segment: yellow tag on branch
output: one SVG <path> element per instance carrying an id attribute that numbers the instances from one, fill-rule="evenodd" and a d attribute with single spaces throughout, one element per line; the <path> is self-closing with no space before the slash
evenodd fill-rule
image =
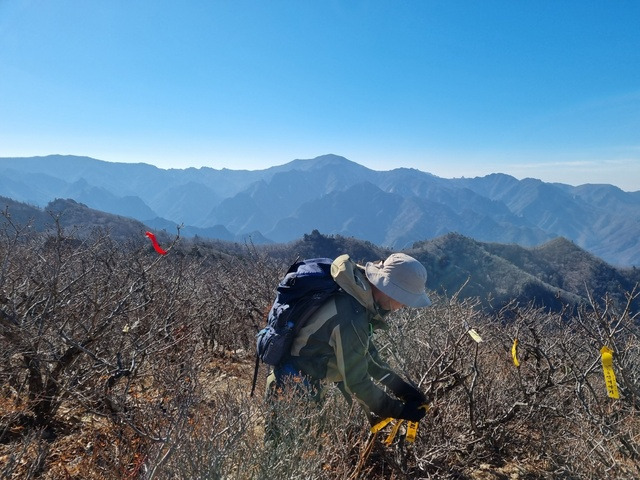
<path id="1" fill-rule="evenodd" d="M 391 417 L 384 419 L 370 428 L 371 433 L 376 434 L 388 425 L 395 420 L 395 422 L 391 431 L 385 441 L 385 444 L 390 445 L 395 438 L 404 420 L 402 419 L 395 419 Z M 419 421 L 407 421 L 406 434 L 406 440 L 409 442 L 414 442 L 417 434 L 417 430 L 419 425 Z M 424 409 L 426 413 L 429 409 L 429 405 L 425 403 L 418 408 Z"/>
<path id="2" fill-rule="evenodd" d="M 520 367 L 520 363 L 517 357 L 517 353 L 518 339 L 516 338 L 513 343 L 511 351 L 512 355 L 513 362 L 516 367 Z"/>
<path id="3" fill-rule="evenodd" d="M 410 442 L 414 442 L 417 434 L 418 422 L 411 421 L 407 423 L 406 441 Z"/>
<path id="4" fill-rule="evenodd" d="M 397 422 L 393 427 L 392 431 L 389 434 L 385 441 L 386 446 L 387 445 L 391 445 L 403 422 L 403 420 L 401 419 L 397 421 Z"/>
<path id="5" fill-rule="evenodd" d="M 475 329 L 472 329 L 468 330 L 468 333 L 475 342 L 480 343 L 483 341 L 481 337 Z"/>
<path id="6" fill-rule="evenodd" d="M 613 368 L 613 351 L 607 347 L 603 346 L 600 351 L 604 375 L 605 384 L 607 389 L 608 396 L 611 398 L 618 399 L 619 397 L 615 375 Z"/>
<path id="7" fill-rule="evenodd" d="M 371 433 L 377 433 L 390 423 L 393 419 L 392 417 L 389 417 L 381 421 L 372 427 L 371 428 Z"/>

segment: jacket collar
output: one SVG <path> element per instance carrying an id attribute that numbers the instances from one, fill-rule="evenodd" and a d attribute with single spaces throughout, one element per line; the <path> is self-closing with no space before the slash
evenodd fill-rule
<path id="1" fill-rule="evenodd" d="M 336 258 L 332 264 L 331 269 L 331 273 L 334 279 L 343 290 L 354 298 L 369 312 L 372 317 L 372 324 L 374 329 L 381 328 L 387 330 L 388 326 L 383 318 L 387 315 L 388 311 L 381 309 L 374 300 L 372 288 L 366 277 L 363 266 L 357 265 L 346 253 Z"/>

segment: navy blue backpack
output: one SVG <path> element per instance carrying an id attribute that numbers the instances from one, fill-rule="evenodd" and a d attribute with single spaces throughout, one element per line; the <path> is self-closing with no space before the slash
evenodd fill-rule
<path id="1" fill-rule="evenodd" d="M 328 258 L 315 258 L 296 262 L 290 267 L 285 276 L 278 285 L 276 298 L 267 317 L 267 326 L 260 331 L 257 336 L 257 359 L 267 364 L 276 366 L 283 362 L 289 355 L 294 338 L 310 317 L 331 295 L 339 291 L 339 287 L 331 275 L 331 268 L 332 260 Z"/>

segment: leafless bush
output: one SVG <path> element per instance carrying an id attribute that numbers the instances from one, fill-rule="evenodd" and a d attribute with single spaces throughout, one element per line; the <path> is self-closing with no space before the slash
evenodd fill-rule
<path id="1" fill-rule="evenodd" d="M 439 302 L 437 306 L 421 313 L 412 312 L 396 317 L 393 330 L 385 337 L 397 366 L 411 378 L 419 379 L 432 404 L 409 463 L 417 467 L 413 475 L 437 478 L 466 476 L 482 468 L 507 469 L 540 477 L 565 476 L 572 478 L 603 478 L 608 475 L 624 478 L 640 475 L 638 399 L 638 323 L 626 307 L 618 311 L 610 303 L 605 313 L 595 308 L 583 309 L 578 317 L 562 313 L 550 313 L 538 308 L 509 306 L 496 318 L 483 315 L 468 302 Z M 607 398 L 599 349 L 606 344 L 614 351 L 620 399 Z M 517 338 L 516 358 L 521 366 L 515 367 L 511 348 Z M 478 343 L 467 333 L 473 328 L 483 340 Z"/>
<path id="2" fill-rule="evenodd" d="M 145 242 L 132 247 L 114 244 L 108 235 L 100 232 L 84 240 L 75 239 L 60 228 L 44 237 L 29 233 L 26 229 L 5 221 L 0 241 L 0 341 L 3 409 L 0 418 L 0 445 L 19 442 L 38 447 L 85 428 L 89 421 L 110 432 L 88 439 L 92 447 L 82 453 L 99 460 L 90 468 L 101 475 L 110 470 L 118 478 L 152 475 L 167 459 L 176 439 L 183 436 L 191 417 L 201 401 L 199 379 L 201 373 L 208 365 L 202 350 L 203 340 L 201 327 L 208 322 L 222 325 L 211 340 L 233 350 L 247 347 L 258 322 L 258 306 L 266 302 L 258 293 L 256 286 L 264 281 L 264 275 L 241 275 L 241 259 L 202 259 L 177 252 L 159 257 Z M 46 453 L 11 463 L 3 476 L 25 474 L 25 464 L 38 465 L 48 458 Z M 55 466 L 50 465 L 42 471 L 55 472 Z M 216 307 L 222 304 L 227 309 L 222 312 Z M 82 478 L 88 478 L 85 464 Z M 216 288 L 207 289 L 207 281 Z M 14 458 L 13 451 L 6 458 Z"/>
<path id="3" fill-rule="evenodd" d="M 346 404 L 337 390 L 330 390 L 322 406 L 293 395 L 286 395 L 267 404 L 260 398 L 248 398 L 246 389 L 237 385 L 228 384 L 209 393 L 204 405 L 191 417 L 186 433 L 175 440 L 167 460 L 153 475 L 145 478 L 170 479 L 267 479 L 278 478 L 305 479 L 350 478 L 368 436 L 363 413 Z M 280 434 L 277 441 L 265 436 L 264 427 L 269 415 L 277 417 Z M 374 463 L 363 467 L 363 472 L 370 472 L 379 466 Z"/>
<path id="4" fill-rule="evenodd" d="M 203 289 L 208 300 L 208 318 L 204 318 L 200 324 L 204 338 L 205 347 L 214 352 L 221 353 L 254 347 L 255 333 L 265 323 L 267 314 L 275 295 L 275 288 L 283 271 L 283 267 L 280 263 L 257 251 L 252 245 L 248 245 L 244 255 L 217 261 L 199 276 L 199 286 Z"/>
<path id="5" fill-rule="evenodd" d="M 267 406 L 259 394 L 249 398 L 255 336 L 273 299 L 274 289 L 286 265 L 252 246 L 232 255 L 208 255 L 181 248 L 178 240 L 166 256 L 159 256 L 145 243 L 116 244 L 104 231 L 80 240 L 59 228 L 43 238 L 7 221 L 0 237 L 0 478 L 138 479 L 405 478 L 631 478 L 640 476 L 639 364 L 640 360 L 639 322 L 629 307 L 639 292 L 629 292 L 627 306 L 609 301 L 573 312 L 552 313 L 529 306 L 508 305 L 496 317 L 481 312 L 477 301 L 437 298 L 431 308 L 398 312 L 390 318 L 391 329 L 375 335 L 382 354 L 404 377 L 416 381 L 429 398 L 430 410 L 421 423 L 415 443 L 407 443 L 403 429 L 389 446 L 382 442 L 389 429 L 374 437 L 360 407 L 348 404 L 338 391 L 330 387 L 323 405 L 286 396 Z M 599 354 L 603 345 L 612 349 L 620 399 L 608 398 Z M 278 442 L 265 441 L 264 424 L 274 410 L 282 436 Z M 513 364 L 512 349 L 516 339 L 518 365 Z M 470 329 L 478 333 L 482 341 L 472 338 Z"/>

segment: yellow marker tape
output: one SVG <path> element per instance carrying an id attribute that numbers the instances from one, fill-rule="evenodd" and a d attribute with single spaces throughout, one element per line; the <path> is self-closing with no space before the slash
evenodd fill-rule
<path id="1" fill-rule="evenodd" d="M 417 434 L 418 422 L 410 421 L 407 424 L 406 440 L 409 442 L 414 442 Z"/>
<path id="2" fill-rule="evenodd" d="M 409 442 L 414 442 L 416 437 L 418 428 L 419 422 L 408 421 L 407 425 L 406 440 Z M 426 403 L 418 407 L 425 410 L 425 412 L 428 412 L 430 406 Z"/>
<path id="3" fill-rule="evenodd" d="M 520 364 L 520 363 L 517 357 L 517 353 L 518 339 L 516 338 L 513 343 L 511 351 L 514 365 L 519 368 Z"/>
<path id="4" fill-rule="evenodd" d="M 415 421 L 407 421 L 406 438 L 408 442 L 414 442 L 417 434 L 419 422 Z M 399 429 L 404 420 L 399 418 L 385 441 L 385 444 L 390 445 L 393 441 L 398 432 Z M 389 417 L 379 422 L 370 429 L 371 433 L 376 434 L 390 423 L 396 419 Z M 427 411 L 429 410 L 429 405 L 426 403 L 418 407 Z"/>
<path id="5" fill-rule="evenodd" d="M 612 355 L 613 351 L 604 345 L 600 350 L 605 382 L 607 390 L 608 396 L 611 398 L 618 399 L 619 397 L 616 380 L 613 368 L 613 357 Z"/>
<path id="6" fill-rule="evenodd" d="M 375 425 L 370 429 L 371 433 L 377 433 L 390 423 L 393 419 L 392 416 L 381 421 Z"/>
<path id="7" fill-rule="evenodd" d="M 386 445 L 391 445 L 399 429 L 403 422 L 403 420 L 401 419 L 397 421 L 392 430 L 386 439 L 385 442 Z"/>
<path id="8" fill-rule="evenodd" d="M 483 341 L 481 337 L 477 332 L 475 329 L 471 329 L 467 331 L 469 332 L 468 333 L 472 338 L 475 342 L 479 343 Z"/>

